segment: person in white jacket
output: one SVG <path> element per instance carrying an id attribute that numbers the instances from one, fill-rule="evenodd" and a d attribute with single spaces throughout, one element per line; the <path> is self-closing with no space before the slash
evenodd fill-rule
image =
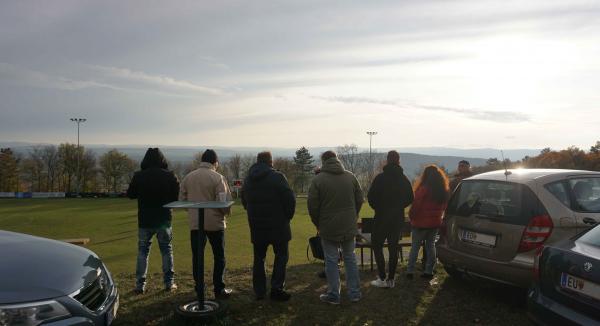
<path id="1" fill-rule="evenodd" d="M 204 209 L 204 233 L 199 233 L 198 216 L 198 209 L 188 209 L 189 224 L 191 232 L 190 236 L 193 258 L 197 262 L 200 254 L 200 261 L 204 262 L 204 251 L 207 239 L 210 242 L 214 258 L 213 281 L 215 298 L 222 299 L 229 297 L 233 293 L 231 289 L 225 287 L 224 274 L 226 262 L 225 255 L 225 240 L 226 216 L 230 213 L 229 209 Z M 216 153 L 213 149 L 208 149 L 202 154 L 200 167 L 186 175 L 181 183 L 180 200 L 189 201 L 218 201 L 220 196 L 226 196 L 227 200 L 231 199 L 231 194 L 225 177 L 216 171 L 218 164 L 218 158 Z M 197 266 L 193 263 L 194 280 L 204 275 L 198 275 Z M 203 292 L 204 288 L 195 290 Z M 202 247 L 198 246 L 200 240 Z M 204 270 L 203 265 L 200 270 Z"/>

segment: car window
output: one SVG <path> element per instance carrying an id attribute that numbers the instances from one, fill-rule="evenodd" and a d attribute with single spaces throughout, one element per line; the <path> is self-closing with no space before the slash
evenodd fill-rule
<path id="1" fill-rule="evenodd" d="M 558 181 L 560 182 L 556 182 L 545 185 L 545 188 L 557 199 L 566 206 L 570 208 L 571 208 L 571 202 L 569 197 L 569 193 L 564 182 L 562 181 Z"/>
<path id="2" fill-rule="evenodd" d="M 598 247 L 600 247 L 600 226 L 591 229 L 586 233 L 581 236 L 578 240 L 575 241 L 579 242 L 582 242 L 586 244 L 591 245 Z"/>
<path id="3" fill-rule="evenodd" d="M 453 197 L 449 204 L 447 213 L 460 216 L 473 216 L 477 218 L 486 218 L 497 219 L 507 223 L 518 224 L 526 224 L 535 209 L 529 210 L 529 206 L 535 206 L 539 202 L 533 193 L 525 186 L 515 183 L 495 181 L 477 180 L 471 181 L 464 181 Z"/>
<path id="4" fill-rule="evenodd" d="M 573 208 L 578 211 L 595 213 L 600 212 L 600 178 L 595 177 L 586 177 L 582 178 L 574 178 L 569 180 L 573 201 Z"/>

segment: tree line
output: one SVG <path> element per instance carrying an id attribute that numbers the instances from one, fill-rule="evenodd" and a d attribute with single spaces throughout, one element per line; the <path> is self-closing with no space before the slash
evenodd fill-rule
<path id="1" fill-rule="evenodd" d="M 137 162 L 115 149 L 109 151 L 96 158 L 94 151 L 88 150 L 83 146 L 68 143 L 64 143 L 57 146 L 51 145 L 33 147 L 27 154 L 19 154 L 14 152 L 9 148 L 0 149 L 0 192 L 73 192 L 77 191 L 84 192 L 121 192 L 124 184 L 128 183 L 138 165 Z"/>
<path id="2" fill-rule="evenodd" d="M 514 161 L 506 159 L 491 158 L 487 160 L 485 165 L 472 168 L 474 173 L 479 173 L 508 168 L 506 169 L 525 168 L 572 169 L 579 170 L 600 171 L 600 141 L 598 141 L 586 151 L 575 146 L 571 146 L 565 149 L 559 150 L 554 150 L 550 148 L 545 148 L 541 150 L 540 154 L 532 157 L 526 156 L 520 160 Z"/>
<path id="3" fill-rule="evenodd" d="M 64 143 L 57 146 L 51 145 L 33 147 L 26 154 L 17 154 L 9 148 L 0 148 L 0 192 L 16 192 L 20 191 L 43 192 L 123 192 L 134 173 L 139 167 L 139 163 L 116 149 L 111 150 L 97 157 L 95 153 L 83 146 L 68 143 Z M 473 166 L 473 172 L 478 173 L 507 168 L 556 168 L 600 171 L 600 140 L 587 151 L 572 146 L 562 150 L 543 149 L 538 156 L 531 157 L 527 156 L 520 160 L 514 161 L 507 159 L 489 158 L 484 166 Z M 345 168 L 354 173 L 364 189 L 368 189 L 373 178 L 381 170 L 385 163 L 385 155 L 376 152 L 360 151 L 354 143 L 336 147 L 337 153 Z M 274 167 L 286 175 L 290 184 L 298 194 L 305 193 L 319 163 L 318 158 L 314 158 L 306 147 L 300 147 L 293 157 L 274 157 Z M 236 154 L 220 162 L 218 169 L 232 184 L 233 180 L 245 178 L 250 168 L 257 158 L 253 155 L 244 155 Z M 197 153 L 190 162 L 170 162 L 169 167 L 181 180 L 185 175 L 199 166 L 201 153 Z"/>

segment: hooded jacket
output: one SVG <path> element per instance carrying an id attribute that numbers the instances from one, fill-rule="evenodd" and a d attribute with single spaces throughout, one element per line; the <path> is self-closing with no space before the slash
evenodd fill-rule
<path id="1" fill-rule="evenodd" d="M 242 203 L 247 212 L 249 225 L 251 233 L 251 239 L 253 243 L 265 242 L 270 243 L 286 242 L 291 240 L 290 220 L 294 217 L 296 203 L 295 196 L 289 185 L 287 180 L 283 174 L 265 163 L 256 163 L 251 167 L 242 187 Z"/>
<path id="2" fill-rule="evenodd" d="M 201 201 L 219 201 L 218 194 L 224 191 L 227 195 L 227 200 L 231 200 L 231 194 L 225 178 L 216 171 L 216 167 L 212 164 L 207 162 L 202 162 L 197 169 L 186 175 L 181 183 L 180 200 L 200 202 Z M 204 209 L 204 230 L 209 231 L 219 231 L 226 229 L 226 221 L 225 216 L 230 213 L 230 209 Z M 190 230 L 199 230 L 198 219 L 198 209 L 188 209 L 188 213 Z"/>
<path id="3" fill-rule="evenodd" d="M 314 177 L 309 189 L 307 205 L 312 222 L 318 229 L 321 237 L 327 240 L 339 242 L 353 239 L 357 233 L 357 220 L 359 211 L 364 200 L 362 190 L 356 177 L 350 172 L 345 170 L 341 162 L 336 158 L 331 158 L 323 162 L 320 173 Z"/>
<path id="4" fill-rule="evenodd" d="M 171 226 L 171 209 L 161 207 L 170 202 L 177 200 L 179 192 L 179 183 L 176 177 L 172 172 L 167 170 L 168 165 L 165 158 L 158 148 L 149 148 L 141 164 L 141 170 L 136 172 L 131 181 L 127 191 L 127 196 L 132 199 L 137 199 L 138 203 L 138 228 L 167 228 Z"/>
<path id="5" fill-rule="evenodd" d="M 388 164 L 383 168 L 383 172 L 377 175 L 372 183 L 368 193 L 368 199 L 369 205 L 375 210 L 375 220 L 376 224 L 397 225 L 404 221 L 405 213 L 404 215 L 405 208 L 409 206 L 412 202 L 414 197 L 412 187 L 410 182 L 404 174 L 401 166 L 394 164 Z"/>

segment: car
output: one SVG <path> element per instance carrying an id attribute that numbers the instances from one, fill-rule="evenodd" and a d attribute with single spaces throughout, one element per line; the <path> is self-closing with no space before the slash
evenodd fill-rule
<path id="1" fill-rule="evenodd" d="M 596 224 L 600 219 L 600 172 L 552 169 L 513 169 L 483 173 L 463 180 L 453 194 L 446 209 L 439 240 L 436 245 L 439 259 L 450 276 L 461 278 L 466 275 L 512 285 L 526 289 L 531 284 L 535 250 L 546 244 L 552 244 L 564 239 L 568 239 Z"/>
<path id="2" fill-rule="evenodd" d="M 81 325 L 110 325 L 116 316 L 119 303 L 118 291 L 109 271 L 98 256 L 90 250 L 64 242 L 18 233 L 0 230 L 0 325 L 22 325 L 33 326 L 42 324 L 46 326 Z"/>
<path id="3" fill-rule="evenodd" d="M 538 251 L 534 271 L 534 282 L 528 293 L 527 300 L 529 317 L 538 324 L 566 325 L 600 325 L 600 225 L 575 237 L 544 248 Z"/>

